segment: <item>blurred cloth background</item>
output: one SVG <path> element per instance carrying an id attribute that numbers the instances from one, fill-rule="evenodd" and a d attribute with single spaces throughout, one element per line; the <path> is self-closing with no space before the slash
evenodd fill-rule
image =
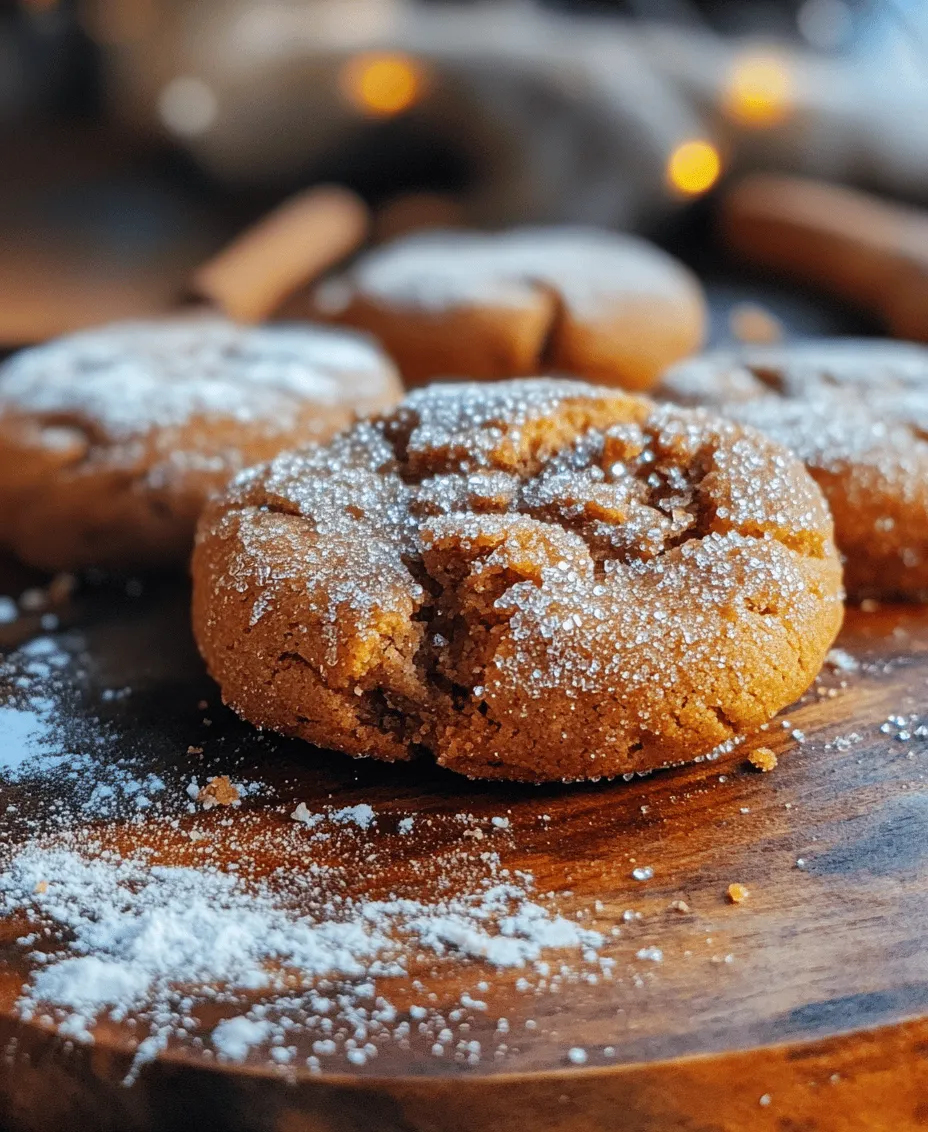
<path id="1" fill-rule="evenodd" d="M 168 309 L 179 300 L 192 267 L 289 193 L 328 180 L 354 188 L 375 211 L 375 238 L 427 223 L 587 222 L 644 232 L 665 243 L 683 243 L 703 200 L 746 171 L 768 169 L 828 177 L 918 203 L 928 200 L 928 6 L 915 0 L 560 0 L 550 3 L 508 0 L 4 0 L 0 5 L 0 130 L 5 156 L 0 188 L 0 343 L 8 346 L 100 321 Z"/>

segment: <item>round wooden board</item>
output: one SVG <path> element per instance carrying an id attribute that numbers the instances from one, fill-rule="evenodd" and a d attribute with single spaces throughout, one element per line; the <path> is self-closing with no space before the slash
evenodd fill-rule
<path id="1" fill-rule="evenodd" d="M 138 1034 L 125 1024 L 99 1024 L 93 1045 L 72 1044 L 47 1025 L 21 1022 L 14 1005 L 31 972 L 21 916 L 0 925 L 0 1127 L 7 1129 L 191 1129 L 437 1132 L 586 1129 L 810 1132 L 928 1128 L 928 782 L 926 778 L 928 706 L 928 611 L 908 607 L 849 613 L 839 645 L 857 664 L 828 670 L 789 716 L 727 756 L 625 782 L 542 788 L 471 783 L 429 767 L 377 766 L 254 733 L 221 707 L 190 642 L 184 585 L 153 581 L 139 598 L 105 586 L 82 594 L 64 610 L 56 640 L 74 655 L 74 696 L 61 692 L 69 673 L 58 674 L 64 740 L 78 744 L 85 720 L 104 721 L 110 741 L 102 760 L 124 758 L 159 775 L 179 797 L 191 774 L 262 780 L 268 787 L 235 810 L 198 811 L 172 824 L 155 816 L 91 822 L 86 832 L 122 848 L 149 845 L 162 863 L 189 863 L 193 822 L 230 858 L 244 850 L 259 870 L 300 869 L 306 862 L 292 852 L 292 809 L 372 804 L 378 819 L 363 835 L 350 831 L 309 851 L 355 859 L 354 896 L 434 885 L 434 863 L 450 851 L 477 860 L 490 844 L 505 868 L 528 870 L 565 915 L 585 909 L 615 962 L 613 979 L 563 981 L 556 992 L 518 990 L 519 971 L 499 971 L 473 960 L 423 964 L 389 986 L 401 1017 L 421 1000 L 447 1015 L 483 980 L 487 1010 L 465 1011 L 467 1033 L 487 1053 L 476 1064 L 432 1054 L 433 1034 L 384 1043 L 376 1058 L 354 1068 L 341 1059 L 314 1075 L 304 1068 L 315 1034 L 297 1036 L 298 1057 L 278 1067 L 256 1051 L 244 1065 L 221 1064 L 196 1045 L 173 1046 L 124 1086 Z M 52 811 L 53 800 L 88 783 L 62 783 L 60 775 L 43 783 L 10 781 L 0 793 L 0 831 L 7 850 L 50 814 L 80 831 L 77 810 Z M 745 764 L 747 750 L 768 745 L 781 757 L 776 771 L 762 775 Z M 7 647 L 40 627 L 29 618 L 2 629 Z M 751 896 L 738 906 L 725 898 L 730 882 L 746 884 Z M 218 1006 L 198 1019 L 206 1036 L 223 1012 Z M 510 1024 L 505 1053 L 496 1057 L 501 1016 Z M 398 821 L 415 814 L 413 833 L 397 837 Z M 586 1065 L 571 1065 L 571 1047 L 587 1051 Z M 632 869 L 653 868 L 653 879 L 637 881 Z M 654 947 L 661 961 L 639 957 Z"/>

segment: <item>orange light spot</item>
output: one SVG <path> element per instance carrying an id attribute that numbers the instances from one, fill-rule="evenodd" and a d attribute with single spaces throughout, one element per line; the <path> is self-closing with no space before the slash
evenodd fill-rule
<path id="1" fill-rule="evenodd" d="M 669 156 L 666 172 L 668 184 L 676 191 L 687 196 L 696 196 L 706 192 L 714 185 L 720 176 L 722 165 L 719 151 L 709 142 L 702 139 L 692 139 L 679 144 Z"/>
<path id="2" fill-rule="evenodd" d="M 723 97 L 723 108 L 729 117 L 743 125 L 756 128 L 768 127 L 783 121 L 790 113 L 793 102 L 793 78 L 791 70 L 786 61 L 775 55 L 750 54 L 736 58 L 729 74 Z"/>
<path id="3" fill-rule="evenodd" d="M 377 117 L 391 117 L 407 111 L 421 99 L 427 85 L 425 69 L 414 60 L 402 55 L 362 55 L 349 60 L 342 69 L 339 85 L 345 97 L 354 105 L 367 114 Z"/>

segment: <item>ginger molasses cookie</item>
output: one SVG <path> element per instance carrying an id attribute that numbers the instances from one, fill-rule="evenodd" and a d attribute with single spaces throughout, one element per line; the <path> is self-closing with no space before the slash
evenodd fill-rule
<path id="1" fill-rule="evenodd" d="M 119 570 L 183 564 L 189 556 L 195 525 L 205 499 L 243 466 L 270 458 L 286 447 L 328 438 L 361 411 L 383 408 L 397 401 L 402 390 L 391 362 L 365 337 L 326 327 L 241 328 L 219 319 L 180 319 L 118 324 L 81 333 L 20 353 L 0 368 L 0 543 L 29 563 L 50 570 L 95 566 Z"/>
<path id="2" fill-rule="evenodd" d="M 590 228 L 522 228 L 494 235 L 463 230 L 432 231 L 403 238 L 363 256 L 350 271 L 317 287 L 314 298 L 314 314 L 374 332 L 397 362 L 408 384 L 421 384 L 433 378 L 461 376 L 488 379 L 552 372 L 568 373 L 614 386 L 637 390 L 649 388 L 666 366 L 701 347 L 706 320 L 704 296 L 697 280 L 683 265 L 655 246 L 635 237 Z"/>
<path id="3" fill-rule="evenodd" d="M 770 717 L 804 691 L 818 671 L 842 621 L 840 568 L 825 500 L 799 461 L 765 436 L 700 411 L 656 407 L 649 401 L 572 381 L 538 380 L 434 386 L 411 394 L 392 412 L 354 424 L 326 446 L 309 447 L 243 473 L 203 513 L 194 554 L 194 630 L 200 648 L 229 705 L 253 723 L 359 756 L 405 761 L 421 755 L 468 776 L 539 781 L 611 776 L 693 758 Z"/>
<path id="4" fill-rule="evenodd" d="M 834 517 L 836 541 L 844 559 L 845 586 L 852 597 L 928 598 L 928 349 L 904 342 L 844 339 L 714 353 L 679 364 L 667 374 L 657 394 L 682 404 L 708 406 L 732 419 L 761 429 L 800 457 L 825 494 Z"/>

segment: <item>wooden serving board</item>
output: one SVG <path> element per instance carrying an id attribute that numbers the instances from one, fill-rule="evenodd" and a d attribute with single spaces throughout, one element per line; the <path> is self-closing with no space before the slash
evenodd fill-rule
<path id="1" fill-rule="evenodd" d="M 2 628 L 8 650 L 35 633 L 62 646 L 73 661 L 56 672 L 57 732 L 41 742 L 79 751 L 103 727 L 99 774 L 119 760 L 162 777 L 180 819 L 133 809 L 112 819 L 84 818 L 68 799 L 86 794 L 92 766 L 77 777 L 13 778 L 0 790 L 0 832 L 6 856 L 40 829 L 98 837 L 124 851 L 148 845 L 167 864 L 192 863 L 190 828 L 205 831 L 221 864 L 244 854 L 262 871 L 303 869 L 314 852 L 348 861 L 354 895 L 415 891 L 436 882 L 434 861 L 474 861 L 491 846 L 505 868 L 528 870 L 564 915 L 585 909 L 615 964 L 611 980 L 565 979 L 556 990 L 518 990 L 519 970 L 499 971 L 473 959 L 413 962 L 408 978 L 387 980 L 401 1019 L 419 1001 L 448 1016 L 477 985 L 487 1008 L 463 1012 L 467 1039 L 482 1042 L 481 1060 L 433 1055 L 434 1035 L 418 1035 L 413 1012 L 410 1042 L 384 1041 L 377 1058 L 357 1067 L 342 1060 L 314 1074 L 304 1067 L 317 1033 L 299 1033 L 297 1058 L 282 1068 L 257 1051 L 243 1064 L 222 1064 L 194 1043 L 169 1048 L 128 1086 L 122 1084 L 140 1035 L 128 1023 L 100 1023 L 92 1045 L 73 1044 L 40 1019 L 22 1022 L 14 1004 L 32 972 L 21 916 L 0 924 L 0 1123 L 4 1129 L 224 1129 L 287 1132 L 457 1132 L 585 1129 L 816 1132 L 928 1128 L 928 731 L 917 729 L 928 720 L 928 610 L 898 607 L 850 612 L 839 645 L 855 662 L 829 669 L 789 717 L 722 758 L 623 782 L 541 788 L 476 784 L 425 766 L 388 766 L 360 762 L 254 732 L 222 708 L 194 650 L 186 624 L 187 588 L 180 582 L 149 582 L 140 597 L 106 584 L 81 592 L 59 611 L 63 625 L 50 634 L 33 614 Z M 310 809 L 370 803 L 376 823 L 295 853 L 290 814 L 300 800 Z M 265 784 L 238 808 L 186 813 L 183 783 L 214 773 Z M 744 755 L 757 744 L 772 747 L 781 758 L 772 774 L 750 769 Z M 13 652 L 0 702 L 11 704 L 20 654 Z M 225 1010 L 219 1005 L 197 1018 L 205 1037 Z M 736 906 L 725 895 L 733 881 L 749 888 L 749 899 Z M 0 750 L 15 750 L 0 706 Z M 398 838 L 397 822 L 414 814 L 413 832 Z M 506 1051 L 498 1056 L 501 1017 L 508 1019 Z M 587 1063 L 573 1065 L 568 1050 L 584 1049 Z M 632 870 L 653 868 L 652 880 L 634 880 Z M 638 957 L 657 947 L 663 961 Z"/>

